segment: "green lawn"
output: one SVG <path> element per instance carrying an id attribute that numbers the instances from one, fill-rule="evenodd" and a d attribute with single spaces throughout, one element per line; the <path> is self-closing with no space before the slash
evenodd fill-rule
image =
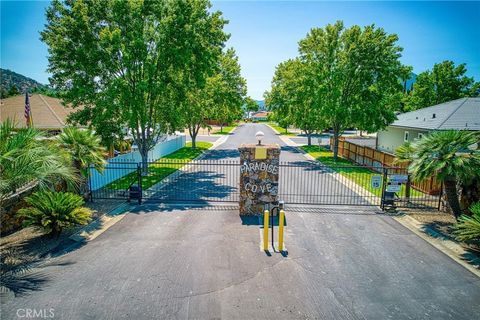
<path id="1" fill-rule="evenodd" d="M 333 159 L 333 152 L 330 151 L 318 146 L 304 146 L 301 148 L 317 160 L 327 166 L 331 167 L 334 171 L 339 173 L 362 187 L 368 191 L 378 196 L 381 196 L 381 188 L 375 189 L 371 187 L 371 178 L 375 175 L 382 175 L 382 174 L 361 166 L 354 164 L 347 160 L 339 157 L 336 162 Z M 426 194 L 412 188 L 410 193 L 411 197 L 424 197 Z M 405 196 L 405 186 L 403 183 L 401 189 L 399 196 Z"/>
<path id="2" fill-rule="evenodd" d="M 222 131 L 219 130 L 221 129 L 216 130 L 211 134 L 228 134 L 238 125 L 234 124 L 230 126 L 224 126 Z"/>
<path id="3" fill-rule="evenodd" d="M 296 134 L 291 132 L 286 132 L 285 128 L 283 128 L 279 126 L 275 123 L 273 122 L 269 122 L 268 125 L 269 125 L 273 128 L 279 133 L 282 135 L 293 136 L 297 135 Z"/>
<path id="4" fill-rule="evenodd" d="M 190 161 L 196 158 L 206 150 L 212 146 L 212 144 L 208 142 L 196 141 L 197 149 L 191 149 L 191 142 L 187 142 L 186 146 L 164 157 L 149 165 L 149 176 L 142 176 L 142 189 L 146 190 L 185 165 Z M 124 190 L 128 188 L 137 177 L 137 172 L 133 172 L 105 186 L 106 189 Z"/>

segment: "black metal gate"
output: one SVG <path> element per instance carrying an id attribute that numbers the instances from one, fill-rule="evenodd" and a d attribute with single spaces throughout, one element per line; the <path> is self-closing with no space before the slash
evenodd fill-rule
<path id="1" fill-rule="evenodd" d="M 411 183 L 411 178 L 406 169 L 393 167 L 346 165 L 331 165 L 327 166 L 317 161 L 281 162 L 279 180 L 279 197 L 288 204 L 321 205 L 375 206 L 388 207 L 413 207 L 438 208 L 440 204 L 440 195 L 432 195 L 414 188 Z"/>
<path id="2" fill-rule="evenodd" d="M 148 163 L 148 173 L 143 173 L 139 163 L 117 163 L 109 164 L 100 176 L 91 168 L 90 181 L 92 199 L 106 199 L 113 198 L 131 200 L 152 200 L 166 202 L 239 202 L 239 189 L 240 165 L 238 161 L 215 160 L 195 160 L 191 161 L 170 159 L 160 159 L 160 160 Z"/>
<path id="3" fill-rule="evenodd" d="M 101 175 L 91 168 L 89 179 L 92 199 L 113 198 L 139 201 L 152 200 L 163 202 L 192 202 L 196 203 L 219 202 L 239 202 L 240 164 L 238 160 L 196 160 L 190 161 L 170 159 L 161 159 L 148 164 L 148 173 L 143 173 L 139 164 L 118 162 L 109 164 Z M 440 196 L 426 193 L 412 187 L 410 177 L 404 168 L 354 166 L 328 166 L 316 161 L 280 162 L 278 198 L 288 204 L 370 206 L 422 207 L 435 208 L 439 206 Z"/>

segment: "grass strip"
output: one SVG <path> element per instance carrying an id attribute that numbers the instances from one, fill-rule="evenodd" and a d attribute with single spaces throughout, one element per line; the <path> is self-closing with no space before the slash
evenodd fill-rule
<path id="1" fill-rule="evenodd" d="M 179 169 L 211 147 L 212 143 L 200 141 L 197 141 L 195 150 L 191 146 L 191 142 L 186 143 L 185 147 L 163 157 L 153 163 L 149 163 L 149 174 L 142 177 L 142 189 L 145 190 L 156 184 L 166 177 Z M 127 189 L 138 177 L 136 172 L 132 172 L 116 180 L 105 186 L 106 189 L 121 190 Z"/>
<path id="2" fill-rule="evenodd" d="M 382 188 L 376 189 L 371 187 L 371 182 L 372 176 L 379 175 L 383 175 L 380 173 L 372 170 L 367 167 L 357 165 L 345 159 L 338 157 L 337 161 L 334 161 L 333 156 L 333 152 L 319 146 L 315 146 L 302 146 L 301 148 L 321 163 L 329 167 L 334 171 L 339 173 L 343 176 L 354 182 L 373 194 L 377 196 L 381 196 Z M 410 196 L 413 197 L 424 197 L 427 195 L 411 187 Z M 402 184 L 399 196 L 404 197 L 406 190 L 406 186 Z"/>
<path id="3" fill-rule="evenodd" d="M 235 123 L 234 125 L 228 126 L 224 126 L 222 131 L 219 129 L 212 132 L 212 134 L 216 134 L 223 135 L 228 134 L 237 126 Z"/>
<path id="4" fill-rule="evenodd" d="M 289 136 L 296 136 L 296 134 L 288 131 L 288 129 L 283 128 L 279 126 L 276 123 L 270 122 L 267 124 L 269 125 L 276 130 L 279 134 Z"/>

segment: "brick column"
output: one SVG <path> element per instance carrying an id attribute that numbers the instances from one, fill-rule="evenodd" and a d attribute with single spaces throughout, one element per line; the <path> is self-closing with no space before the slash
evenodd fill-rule
<path id="1" fill-rule="evenodd" d="M 240 201 L 239 205 L 240 209 L 240 215 L 259 215 L 263 214 L 264 204 L 269 203 L 274 203 L 278 202 L 278 188 L 279 168 L 280 146 L 276 144 L 270 145 L 242 144 L 239 149 L 240 153 Z"/>

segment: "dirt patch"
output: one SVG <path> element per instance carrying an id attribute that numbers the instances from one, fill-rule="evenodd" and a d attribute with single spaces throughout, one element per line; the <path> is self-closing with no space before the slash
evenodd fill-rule
<path id="1" fill-rule="evenodd" d="M 58 251 L 58 248 L 66 245 L 71 241 L 69 237 L 85 226 L 78 226 L 76 227 L 64 230 L 58 238 L 53 238 L 47 235 L 42 231 L 36 228 L 30 227 L 22 229 L 14 233 L 0 239 L 0 254 L 9 258 L 7 260 L 3 259 L 1 267 L 2 271 L 7 267 L 12 269 L 29 262 L 37 262 L 48 257 L 51 252 Z M 99 200 L 92 203 L 86 203 L 85 206 L 93 210 L 92 221 L 96 220 L 103 215 L 111 211 L 123 203 L 123 201 L 113 200 Z"/>
<path id="2" fill-rule="evenodd" d="M 459 243 L 463 248 L 476 256 L 480 259 L 480 246 L 473 244 L 466 243 L 457 241 L 454 234 L 456 221 L 452 214 L 448 213 L 434 210 L 428 211 L 423 210 L 421 211 L 411 209 L 409 210 L 401 210 L 416 220 L 420 222 L 426 227 L 431 229 L 452 241 Z"/>

